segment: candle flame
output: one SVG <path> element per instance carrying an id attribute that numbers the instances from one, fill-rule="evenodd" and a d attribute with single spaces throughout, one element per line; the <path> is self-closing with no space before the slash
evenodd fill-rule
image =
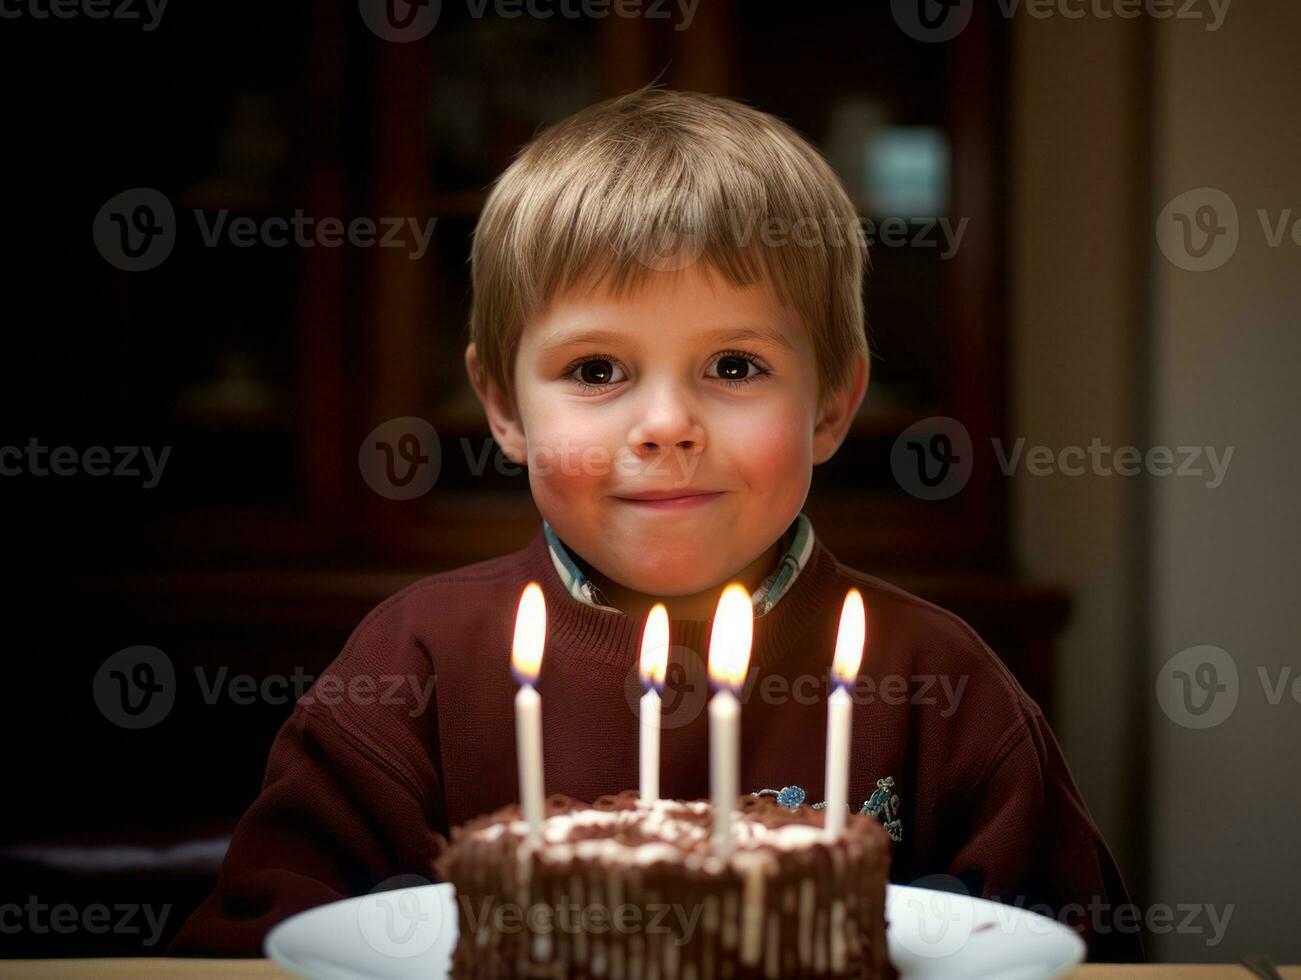
<path id="1" fill-rule="evenodd" d="M 855 588 L 850 588 L 843 603 L 832 669 L 837 684 L 848 685 L 856 679 L 862 661 L 865 639 L 865 611 L 861 593 Z"/>
<path id="2" fill-rule="evenodd" d="M 640 658 L 640 674 L 643 685 L 648 688 L 653 686 L 657 691 L 662 691 L 665 677 L 668 657 L 669 625 L 666 607 L 661 603 L 656 603 L 648 615 L 643 634 Z"/>
<path id="3" fill-rule="evenodd" d="M 720 597 L 713 623 L 710 642 L 708 671 L 713 685 L 729 687 L 736 694 L 743 685 L 750 659 L 753 627 L 753 605 L 750 595 L 742 585 L 734 583 L 727 586 Z"/>
<path id="4" fill-rule="evenodd" d="M 544 648 L 546 624 L 546 613 L 544 595 L 538 583 L 530 582 L 522 592 L 518 607 L 512 649 L 512 670 L 517 681 L 522 684 L 532 684 L 537 680 Z"/>

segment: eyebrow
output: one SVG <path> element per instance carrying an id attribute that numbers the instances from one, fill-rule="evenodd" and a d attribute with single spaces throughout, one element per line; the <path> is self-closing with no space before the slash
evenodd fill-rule
<path id="1" fill-rule="evenodd" d="M 750 340 L 768 343 L 794 354 L 794 346 L 788 338 L 778 330 L 771 328 L 749 327 L 726 327 L 710 331 L 702 331 L 699 336 L 718 342 Z M 566 334 L 560 334 L 541 343 L 541 351 L 545 353 L 571 346 L 587 343 L 598 344 L 619 342 L 627 338 L 628 332 L 597 328 Z"/>

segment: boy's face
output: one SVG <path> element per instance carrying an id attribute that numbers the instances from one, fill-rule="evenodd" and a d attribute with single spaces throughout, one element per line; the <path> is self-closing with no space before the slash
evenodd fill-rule
<path id="1" fill-rule="evenodd" d="M 675 274 L 655 273 L 636 291 L 616 299 L 604 288 L 581 288 L 557 295 L 523 330 L 515 365 L 516 404 L 512 407 L 496 390 L 480 391 L 495 436 L 508 458 L 527 465 L 535 504 L 560 538 L 603 575 L 631 590 L 653 596 L 686 596 L 718 586 L 770 549 L 801 510 L 809 489 L 812 466 L 829 458 L 841 442 L 864 393 L 867 364 L 861 362 L 857 382 L 818 412 L 818 377 L 813 346 L 796 314 L 781 305 L 767 283 L 737 288 L 699 262 Z M 679 499 L 653 503 L 631 498 L 652 492 L 671 493 Z M 473 379 L 473 344 L 466 354 Z"/>

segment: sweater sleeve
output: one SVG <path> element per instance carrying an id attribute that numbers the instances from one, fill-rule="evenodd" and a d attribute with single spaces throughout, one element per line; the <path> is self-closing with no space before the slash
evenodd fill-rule
<path id="1" fill-rule="evenodd" d="M 970 829 L 948 872 L 963 882 L 972 894 L 1041 912 L 1074 929 L 1087 942 L 1089 961 L 1140 962 L 1145 958 L 1136 915 L 1116 865 L 1087 810 L 1051 728 L 1037 710 L 1024 720 L 1024 727 L 997 751 L 983 779 L 978 780 L 973 791 Z"/>
<path id="2" fill-rule="evenodd" d="M 168 956 L 261 956 L 263 940 L 271 927 L 300 910 L 369 891 L 386 878 L 409 873 L 433 881 L 432 861 L 445 841 L 434 829 L 444 822 L 441 784 L 436 766 L 437 752 L 402 753 L 383 747 L 341 708 L 299 703 L 274 740 L 261 793 L 239 822 L 212 895 L 192 914 L 168 949 Z"/>

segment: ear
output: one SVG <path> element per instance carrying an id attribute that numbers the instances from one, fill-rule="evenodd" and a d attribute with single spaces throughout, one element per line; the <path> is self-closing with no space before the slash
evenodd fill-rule
<path id="1" fill-rule="evenodd" d="M 850 381 L 841 390 L 830 397 L 820 411 L 814 428 L 812 449 L 814 466 L 823 463 L 834 455 L 844 440 L 864 398 L 868 382 L 868 362 L 866 356 L 858 356 Z"/>
<path id="2" fill-rule="evenodd" d="M 471 342 L 465 350 L 465 363 L 471 384 L 484 409 L 492 434 L 506 457 L 517 465 L 524 465 L 527 455 L 526 442 L 517 407 L 513 398 L 508 398 L 493 381 L 487 378 L 479 360 L 475 344 Z"/>

